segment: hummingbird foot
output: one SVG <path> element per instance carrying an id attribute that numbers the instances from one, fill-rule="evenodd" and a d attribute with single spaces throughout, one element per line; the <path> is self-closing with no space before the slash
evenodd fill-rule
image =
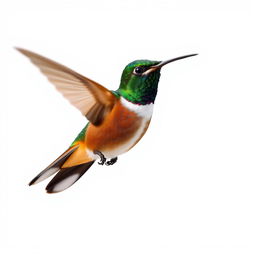
<path id="1" fill-rule="evenodd" d="M 110 160 L 105 163 L 105 165 L 110 166 L 108 165 L 112 165 L 116 163 L 118 158 L 116 156 L 115 158 L 111 158 Z"/>
<path id="2" fill-rule="evenodd" d="M 93 154 L 97 154 L 100 158 L 100 162 L 97 163 L 100 165 L 104 165 L 106 161 L 106 159 L 104 155 L 99 151 L 97 150 L 92 151 L 95 153 Z"/>

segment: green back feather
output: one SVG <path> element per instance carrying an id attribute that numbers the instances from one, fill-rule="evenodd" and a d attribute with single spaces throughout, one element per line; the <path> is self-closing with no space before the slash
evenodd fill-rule
<path id="1" fill-rule="evenodd" d="M 81 131 L 75 139 L 70 146 L 71 147 L 77 144 L 77 142 L 82 141 L 84 141 L 87 128 L 88 128 L 89 123 L 87 123 L 87 124 Z"/>

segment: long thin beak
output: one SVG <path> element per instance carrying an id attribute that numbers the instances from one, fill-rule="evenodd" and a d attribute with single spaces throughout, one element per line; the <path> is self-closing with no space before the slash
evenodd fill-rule
<path id="1" fill-rule="evenodd" d="M 178 57 L 164 61 L 163 61 L 158 64 L 154 66 L 150 67 L 150 69 L 149 69 L 144 73 L 151 73 L 151 72 L 161 68 L 165 65 L 172 62 L 186 58 L 198 55 L 199 54 L 188 54 L 190 55 L 186 55 Z"/>

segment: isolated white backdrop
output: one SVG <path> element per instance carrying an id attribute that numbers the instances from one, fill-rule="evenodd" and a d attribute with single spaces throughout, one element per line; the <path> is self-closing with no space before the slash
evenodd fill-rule
<path id="1" fill-rule="evenodd" d="M 164 1 L 32 1 L 6 1 L 2 9 L 1 63 L 3 72 L 1 86 L 1 196 L 1 255 L 112 255 L 256 255 L 256 226 L 256 161 L 256 129 L 255 114 L 256 110 L 255 65 L 255 14 L 252 3 L 245 1 Z M 130 152 L 120 157 L 118 163 L 111 167 L 94 166 L 71 188 L 60 194 L 49 195 L 43 190 L 48 181 L 29 188 L 26 184 L 40 171 L 65 150 L 86 123 L 85 118 L 55 91 L 53 87 L 28 60 L 14 50 L 14 46 L 23 47 L 49 57 L 72 68 L 111 89 L 117 89 L 123 67 L 132 60 L 144 58 L 162 60 L 190 53 L 199 53 L 199 56 L 173 63 L 163 68 L 153 117 L 149 130 L 140 143 Z"/>

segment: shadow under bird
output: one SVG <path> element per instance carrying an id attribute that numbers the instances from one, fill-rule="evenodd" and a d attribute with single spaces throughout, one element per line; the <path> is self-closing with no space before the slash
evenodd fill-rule
<path id="1" fill-rule="evenodd" d="M 127 65 L 123 71 L 119 88 L 114 91 L 108 89 L 94 81 L 56 62 L 32 52 L 21 48 L 15 48 L 20 52 L 29 58 L 41 71 L 63 96 L 72 104 L 82 112 L 82 113 L 89 121 L 76 138 L 67 150 L 45 169 L 36 176 L 28 185 L 36 184 L 57 173 L 45 188 L 48 193 L 54 193 L 63 191 L 75 183 L 93 164 L 98 159 L 100 159 L 99 164 L 113 165 L 117 160 L 118 156 L 128 151 L 138 143 L 145 133 L 149 125 L 152 115 L 154 103 L 157 93 L 160 71 L 163 66 L 167 64 L 178 60 L 197 55 L 193 54 L 183 56 L 164 61 L 138 60 L 134 61 Z"/>

